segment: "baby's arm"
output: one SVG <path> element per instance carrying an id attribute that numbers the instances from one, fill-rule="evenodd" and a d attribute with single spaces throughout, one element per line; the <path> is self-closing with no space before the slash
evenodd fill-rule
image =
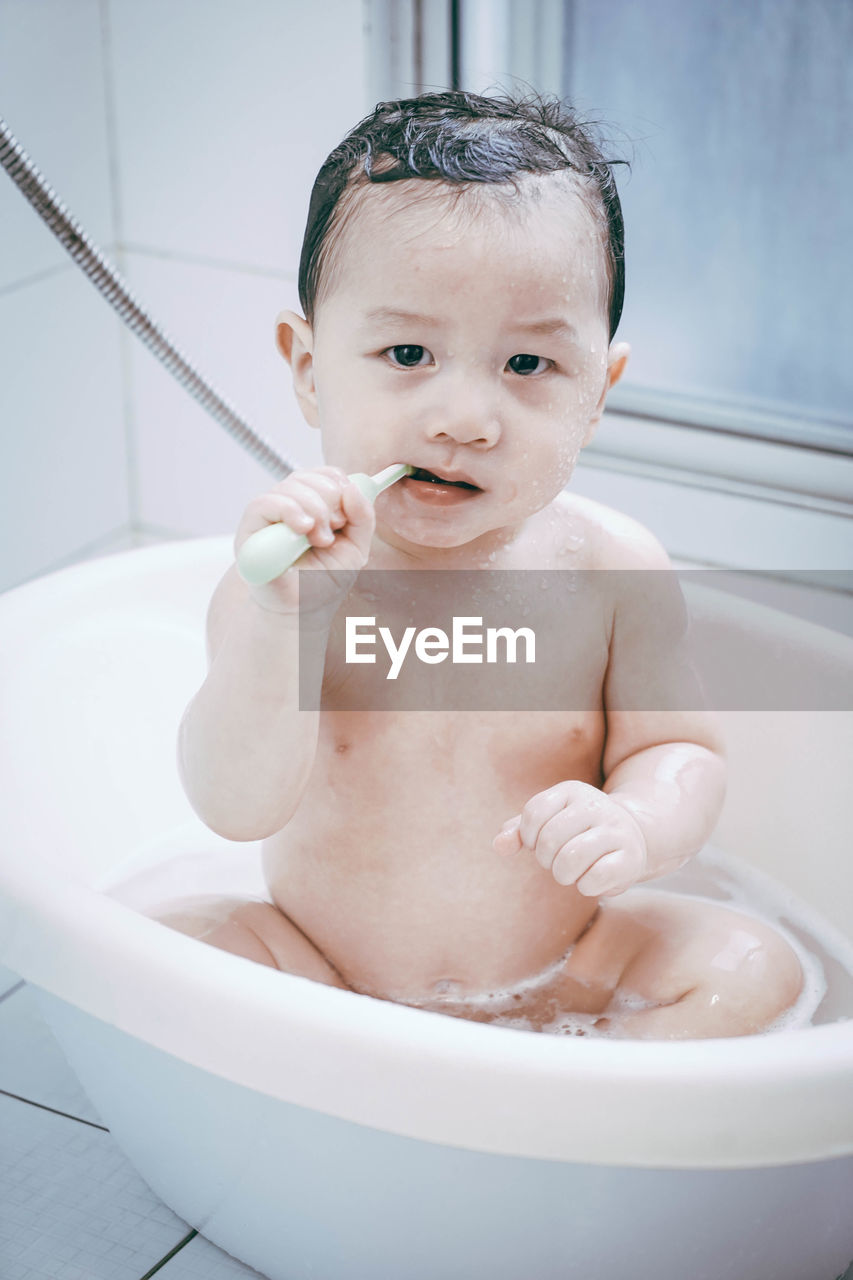
<path id="1" fill-rule="evenodd" d="M 268 585 L 248 588 L 232 566 L 216 590 L 208 614 L 209 670 L 205 681 L 185 712 L 179 731 L 178 755 L 181 777 L 190 802 L 205 823 L 223 837 L 235 840 L 257 840 L 282 829 L 295 811 L 308 780 L 317 748 L 319 712 L 300 709 L 299 668 L 300 627 L 298 573 L 295 567 Z M 247 507 L 235 538 L 235 552 L 253 532 L 279 520 L 308 537 L 314 549 L 303 555 L 297 568 L 327 569 L 330 598 L 315 618 L 303 616 L 301 625 L 314 627 L 318 646 L 327 643 L 330 618 L 348 577 L 366 563 L 375 521 L 371 503 L 334 467 L 294 473 Z"/>
<path id="2" fill-rule="evenodd" d="M 560 884 L 573 884 L 587 896 L 612 896 L 677 868 L 700 850 L 715 825 L 725 792 L 725 767 L 722 744 L 711 716 L 701 709 L 701 692 L 691 665 L 686 642 L 686 614 L 668 558 L 650 534 L 633 528 L 630 568 L 609 575 L 617 589 L 604 698 L 607 727 L 600 789 L 582 781 L 567 780 L 533 796 L 496 838 L 495 849 L 505 854 L 528 848 Z M 635 570 L 655 570 L 650 576 Z"/>

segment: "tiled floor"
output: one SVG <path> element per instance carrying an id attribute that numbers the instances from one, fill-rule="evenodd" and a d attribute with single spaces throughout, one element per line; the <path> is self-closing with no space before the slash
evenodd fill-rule
<path id="1" fill-rule="evenodd" d="M 213 1246 L 161 1203 L 126 1160 L 82 1091 L 55 1040 L 39 1014 L 31 990 L 7 970 L 0 968 L 0 1277 L 4 1280 L 150 1280 L 246 1280 L 259 1274 Z"/>

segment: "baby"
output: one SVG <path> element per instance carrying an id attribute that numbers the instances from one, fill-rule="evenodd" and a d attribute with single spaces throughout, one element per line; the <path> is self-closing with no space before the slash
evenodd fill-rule
<path id="1" fill-rule="evenodd" d="M 622 217 L 610 169 L 592 136 L 556 100 L 495 98 L 448 92 L 380 105 L 328 158 L 314 186 L 300 269 L 302 315 L 281 314 L 277 334 L 303 414 L 321 432 L 326 466 L 294 472 L 246 507 L 234 545 L 275 521 L 306 535 L 311 545 L 297 569 L 326 570 L 327 601 L 299 608 L 300 574 L 295 567 L 263 587 L 248 587 L 233 566 L 215 591 L 208 618 L 209 674 L 182 719 L 178 757 L 187 794 L 204 823 L 231 841 L 264 840 L 264 868 L 271 902 L 224 899 L 163 914 L 164 922 L 217 946 L 291 973 L 374 996 L 490 1022 L 507 1010 L 533 1029 L 554 1028 L 563 1014 L 610 1036 L 657 1038 L 731 1036 L 761 1031 L 796 1000 L 803 982 L 798 957 L 772 927 L 731 909 L 638 886 L 682 865 L 708 839 L 722 804 L 725 768 L 716 728 L 703 711 L 628 707 L 616 693 L 646 643 L 636 597 L 585 596 L 583 625 L 566 627 L 564 662 L 587 691 L 579 710 L 355 710 L 345 691 L 365 668 L 346 664 L 345 617 L 376 612 L 345 587 L 358 570 L 667 570 L 667 554 L 643 527 L 606 507 L 563 492 L 629 356 L 628 345 L 614 341 L 623 295 Z M 405 462 L 416 470 L 370 504 L 346 475 L 374 471 Z M 300 629 L 323 660 L 311 710 L 299 680 Z"/>

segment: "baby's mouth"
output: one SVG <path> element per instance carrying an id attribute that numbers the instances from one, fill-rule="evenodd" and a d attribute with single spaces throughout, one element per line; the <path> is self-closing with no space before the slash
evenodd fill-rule
<path id="1" fill-rule="evenodd" d="M 481 491 L 479 486 L 464 480 L 451 480 L 425 469 L 419 468 L 413 468 L 409 478 L 412 480 L 453 487 L 477 492 Z"/>

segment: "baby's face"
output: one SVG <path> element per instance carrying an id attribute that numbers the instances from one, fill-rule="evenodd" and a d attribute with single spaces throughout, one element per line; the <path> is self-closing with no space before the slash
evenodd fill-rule
<path id="1" fill-rule="evenodd" d="M 495 531 L 512 530 L 551 501 L 570 479 L 580 450 L 592 435 L 623 349 L 608 351 L 604 250 L 590 213 L 562 179 L 537 178 L 539 200 L 527 196 L 508 209 L 485 188 L 454 201 L 440 184 L 415 181 L 369 186 L 363 191 L 335 250 L 312 332 L 303 326 L 304 358 L 292 358 L 297 389 L 307 416 L 322 428 L 326 461 L 350 471 L 374 472 L 394 462 L 410 463 L 419 473 L 393 486 L 377 501 L 378 532 L 400 547 L 455 547 L 488 540 Z M 464 484 L 441 484 L 431 477 Z"/>

